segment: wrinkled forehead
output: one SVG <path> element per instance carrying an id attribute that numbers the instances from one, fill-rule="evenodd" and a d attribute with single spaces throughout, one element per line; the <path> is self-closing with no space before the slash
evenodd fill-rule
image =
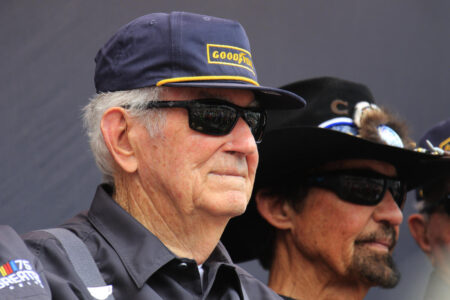
<path id="1" fill-rule="evenodd" d="M 341 169 L 345 170 L 354 169 L 364 169 L 373 171 L 389 177 L 394 177 L 398 175 L 397 170 L 395 166 L 387 162 L 375 160 L 365 159 L 348 159 L 344 160 L 340 160 L 336 161 L 328 162 L 313 170 L 314 171 L 336 171 Z"/>
<path id="2" fill-rule="evenodd" d="M 202 88 L 180 87 L 165 87 L 161 92 L 161 100 L 187 100 L 209 98 L 216 98 L 229 101 L 239 106 L 243 106 L 243 107 L 256 105 L 255 96 L 253 92 L 249 90 L 235 89 L 213 88 Z"/>

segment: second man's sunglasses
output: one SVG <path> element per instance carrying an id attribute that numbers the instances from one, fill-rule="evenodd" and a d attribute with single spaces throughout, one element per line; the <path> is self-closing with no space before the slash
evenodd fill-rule
<path id="1" fill-rule="evenodd" d="M 161 108 L 183 108 L 187 109 L 190 128 L 198 132 L 210 135 L 220 136 L 229 134 L 233 129 L 240 117 L 248 124 L 255 139 L 256 143 L 261 142 L 267 118 L 264 109 L 257 107 L 241 107 L 222 99 L 208 98 L 206 99 L 198 99 L 186 101 L 152 101 L 147 104 L 146 109 Z"/>
<path id="2" fill-rule="evenodd" d="M 332 172 L 308 176 L 307 181 L 307 185 L 321 187 L 332 191 L 343 200 L 355 204 L 373 206 L 381 202 L 387 190 L 391 192 L 393 198 L 399 207 L 402 208 L 406 197 L 406 184 L 397 178 L 388 177 L 378 173 L 366 170 L 338 170 Z"/>

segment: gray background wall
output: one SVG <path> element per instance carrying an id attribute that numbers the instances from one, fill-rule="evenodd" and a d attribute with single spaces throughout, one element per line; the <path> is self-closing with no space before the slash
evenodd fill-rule
<path id="1" fill-rule="evenodd" d="M 20 232 L 59 224 L 80 210 L 88 208 L 96 186 L 101 179 L 90 153 L 82 128 L 80 111 L 94 92 L 93 83 L 94 57 L 97 51 L 118 28 L 137 16 L 158 11 L 184 10 L 239 20 L 246 29 L 252 45 L 254 60 L 261 84 L 277 86 L 301 79 L 324 75 L 337 76 L 367 84 L 372 90 L 379 103 L 399 112 L 409 121 L 413 137 L 418 138 L 433 124 L 450 116 L 450 39 L 450 1 L 397 0 L 363 1 L 358 0 L 264 1 L 260 0 L 244 1 L 104 1 L 34 1 L 2 0 L 0 5 L 0 127 L 3 137 L 0 146 L 0 223 L 11 225 Z M 409 235 L 407 227 L 402 225 L 400 242 L 394 255 L 404 275 L 401 284 L 393 290 L 372 289 L 366 299 L 420 299 L 430 266 Z M 261 271 L 257 263 L 244 264 L 259 277 L 265 280 L 267 274 Z M 411 194 L 405 212 L 405 218 L 413 211 L 414 198 Z"/>

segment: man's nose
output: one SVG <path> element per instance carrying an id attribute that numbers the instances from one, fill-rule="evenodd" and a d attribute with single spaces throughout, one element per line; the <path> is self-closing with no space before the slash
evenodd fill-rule
<path id="1" fill-rule="evenodd" d="M 249 126 L 242 117 L 240 117 L 232 131 L 230 133 L 230 145 L 231 147 L 229 151 L 235 151 L 243 154 L 248 155 L 257 151 L 256 141 L 253 135 Z"/>
<path id="2" fill-rule="evenodd" d="M 387 222 L 393 226 L 397 226 L 401 224 L 403 220 L 403 215 L 401 209 L 396 202 L 393 197 L 389 189 L 385 194 L 382 200 L 376 207 L 374 213 L 374 217 L 377 222 L 383 222 L 381 221 Z"/>

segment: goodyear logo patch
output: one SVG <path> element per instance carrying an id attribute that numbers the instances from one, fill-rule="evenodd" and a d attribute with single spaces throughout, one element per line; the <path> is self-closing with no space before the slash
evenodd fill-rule
<path id="1" fill-rule="evenodd" d="M 33 270 L 32 266 L 28 260 L 20 259 L 15 259 L 17 260 L 12 260 L 0 266 L 0 290 L 7 288 L 13 290 L 16 288 L 22 288 L 25 286 L 37 285 L 44 289 L 41 280 L 38 274 Z"/>
<path id="2" fill-rule="evenodd" d="M 244 49 L 232 46 L 224 45 L 211 44 L 207 44 L 207 55 L 208 63 L 212 64 L 216 64 L 229 65 L 244 68 L 250 71 L 254 76 L 255 73 L 251 56 L 250 52 Z"/>
<path id="3" fill-rule="evenodd" d="M 439 147 L 445 151 L 450 151 L 450 137 L 448 138 L 439 144 Z"/>

